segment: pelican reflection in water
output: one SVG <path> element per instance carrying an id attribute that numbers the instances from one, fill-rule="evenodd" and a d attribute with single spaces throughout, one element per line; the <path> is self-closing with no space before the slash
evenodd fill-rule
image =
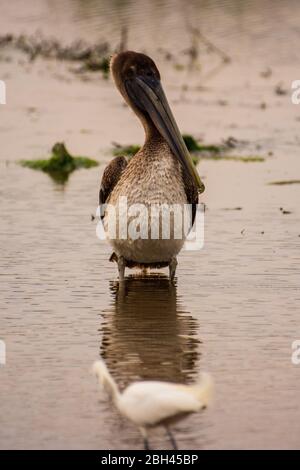
<path id="1" fill-rule="evenodd" d="M 116 283 L 111 283 L 111 291 L 113 298 L 112 306 L 102 313 L 102 342 L 100 352 L 108 367 L 117 378 L 120 385 L 125 386 L 133 380 L 163 380 L 186 383 L 194 376 L 199 358 L 199 340 L 197 336 L 198 323 L 189 313 L 185 312 L 177 297 L 176 286 L 169 282 L 167 277 L 160 275 L 146 278 L 138 277 L 130 277 L 125 280 L 121 290 Z"/>
<path id="2" fill-rule="evenodd" d="M 112 305 L 103 312 L 101 330 L 102 336 L 100 355 L 122 391 L 134 381 L 162 381 L 170 383 L 190 384 L 194 382 L 198 375 L 200 353 L 199 348 L 200 342 L 197 337 L 198 323 L 189 313 L 185 311 L 177 297 L 176 286 L 169 282 L 167 277 L 159 275 L 151 277 L 143 278 L 139 276 L 126 278 L 123 284 L 111 283 L 111 291 L 113 298 Z"/>
<path id="3" fill-rule="evenodd" d="M 181 232 L 181 237 L 178 236 L 178 220 L 170 219 L 170 237 L 162 236 L 162 223 L 151 214 L 152 207 L 181 207 L 182 218 L 186 217 L 185 208 L 190 207 L 189 229 L 194 224 L 198 194 L 204 192 L 204 186 L 193 163 L 176 123 L 161 85 L 160 74 L 153 60 L 144 54 L 128 51 L 115 55 L 111 61 L 111 70 L 116 86 L 125 100 L 140 120 L 145 130 L 145 143 L 128 163 L 125 157 L 116 157 L 106 168 L 102 178 L 99 196 L 101 216 L 106 234 L 114 250 L 110 260 L 118 262 L 119 280 L 123 281 L 125 267 L 156 268 L 169 266 L 170 278 L 174 279 L 177 263 L 177 255 L 182 248 L 185 240 L 186 233 Z M 140 236 L 136 238 L 129 234 L 130 219 L 126 225 L 126 235 L 117 230 L 115 236 L 110 236 L 109 227 L 115 223 L 113 219 L 117 218 L 117 228 L 121 226 L 131 207 L 138 205 L 148 210 L 140 213 L 138 223 Z M 112 217 L 105 204 L 119 208 Z M 126 197 L 127 209 L 121 209 L 120 201 Z M 151 224 L 154 222 L 156 228 L 154 237 Z"/>

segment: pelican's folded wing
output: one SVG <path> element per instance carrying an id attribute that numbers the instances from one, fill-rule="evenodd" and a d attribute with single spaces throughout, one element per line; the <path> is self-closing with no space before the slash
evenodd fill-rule
<path id="1" fill-rule="evenodd" d="M 127 161 L 125 157 L 121 156 L 118 156 L 111 161 L 106 167 L 103 174 L 99 194 L 99 199 L 100 211 L 101 219 L 103 219 L 104 213 L 102 205 L 106 203 L 113 189 L 119 180 L 127 165 Z"/>

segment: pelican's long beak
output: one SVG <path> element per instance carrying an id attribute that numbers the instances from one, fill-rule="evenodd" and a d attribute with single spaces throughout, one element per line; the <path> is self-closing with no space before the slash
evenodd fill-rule
<path id="1" fill-rule="evenodd" d="M 161 84 L 159 80 L 152 78 L 137 77 L 125 83 L 126 89 L 129 96 L 137 107 L 143 111 L 147 112 L 158 131 L 164 137 L 172 151 L 179 160 L 184 169 L 189 173 L 199 189 L 200 193 L 204 192 L 205 187 L 197 171 L 174 118 Z"/>

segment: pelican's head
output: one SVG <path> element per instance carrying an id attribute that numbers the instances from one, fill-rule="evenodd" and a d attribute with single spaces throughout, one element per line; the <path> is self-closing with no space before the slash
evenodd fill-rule
<path id="1" fill-rule="evenodd" d="M 117 87 L 126 101 L 140 118 L 146 130 L 146 133 L 151 133 L 151 129 L 156 129 L 161 136 L 165 139 L 173 153 L 179 160 L 185 172 L 186 170 L 202 193 L 205 189 L 194 165 L 172 113 L 162 87 L 160 78 L 160 74 L 153 60 L 146 55 L 131 51 L 126 51 L 113 56 L 111 62 L 111 72 Z"/>

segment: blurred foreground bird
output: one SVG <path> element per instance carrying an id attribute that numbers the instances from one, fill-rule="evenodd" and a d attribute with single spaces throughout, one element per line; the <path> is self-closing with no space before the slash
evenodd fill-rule
<path id="1" fill-rule="evenodd" d="M 107 368 L 104 362 L 101 360 L 94 363 L 92 371 L 97 377 L 100 384 L 110 396 L 121 414 L 137 425 L 144 439 L 144 443 L 145 449 L 149 449 L 148 436 L 148 429 L 160 426 L 164 426 L 174 449 L 177 449 L 177 444 L 168 426 L 179 421 L 192 413 L 198 412 L 206 408 L 211 400 L 213 391 L 213 382 L 211 376 L 206 373 L 202 373 L 198 382 L 191 385 L 185 385 L 167 382 L 157 381 L 147 381 L 135 382 L 131 384 L 122 392 L 120 392 L 116 383 Z"/>

